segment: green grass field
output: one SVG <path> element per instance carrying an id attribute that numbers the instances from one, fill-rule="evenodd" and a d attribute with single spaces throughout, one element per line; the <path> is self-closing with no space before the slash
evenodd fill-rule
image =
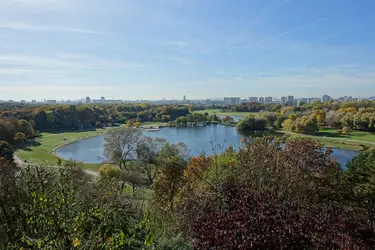
<path id="1" fill-rule="evenodd" d="M 306 137 L 314 139 L 319 141 L 326 146 L 331 147 L 335 147 L 345 149 L 356 150 L 360 150 L 371 147 L 375 147 L 375 133 L 356 131 L 349 132 L 345 135 L 341 135 L 341 131 L 339 130 L 327 128 L 322 128 L 319 132 L 308 134 L 303 134 L 295 133 L 287 131 L 277 131 L 283 133 L 292 137 Z"/>
<path id="2" fill-rule="evenodd" d="M 91 137 L 101 135 L 106 133 L 106 129 L 100 129 L 95 131 L 62 132 L 60 133 L 55 132 L 49 133 L 42 133 L 42 136 L 36 139 L 32 142 L 22 148 L 17 150 L 16 154 L 21 160 L 26 161 L 30 163 L 57 163 L 58 157 L 53 154 L 53 150 L 57 147 L 77 140 Z M 97 164 L 84 164 L 85 168 L 96 170 L 98 169 Z"/>
<path id="3" fill-rule="evenodd" d="M 266 113 L 264 112 L 228 112 L 222 111 L 219 109 L 209 109 L 207 110 L 198 110 L 193 112 L 198 113 L 206 113 L 206 112 L 210 115 L 215 114 L 221 116 L 238 116 L 243 117 L 251 114 L 254 115 L 261 115 Z"/>

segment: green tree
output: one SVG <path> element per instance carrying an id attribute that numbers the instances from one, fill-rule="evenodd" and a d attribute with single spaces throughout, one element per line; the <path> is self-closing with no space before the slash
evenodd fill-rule
<path id="1" fill-rule="evenodd" d="M 145 171 L 150 182 L 152 182 L 155 178 L 157 174 L 159 167 L 158 161 L 160 153 L 162 150 L 163 146 L 166 142 L 166 140 L 165 139 L 146 137 L 138 143 L 136 151 L 138 160 Z"/>
<path id="2" fill-rule="evenodd" d="M 257 118 L 253 115 L 249 115 L 241 119 L 237 124 L 237 129 L 242 130 L 253 130 L 251 131 L 258 130 L 265 130 L 266 122 L 267 121 L 263 118 Z"/>
<path id="3" fill-rule="evenodd" d="M 352 159 L 347 165 L 347 169 L 343 175 L 344 179 L 354 193 L 357 198 L 362 206 L 367 209 L 368 218 L 371 224 L 372 229 L 375 233 L 375 149 L 371 149 L 366 151 L 362 152 L 357 156 Z"/>
<path id="4" fill-rule="evenodd" d="M 28 121 L 22 119 L 17 121 L 17 129 L 20 133 L 21 132 L 28 138 L 32 137 L 34 134 L 34 130 L 33 128 Z"/>
<path id="5" fill-rule="evenodd" d="M 85 120 L 83 124 L 83 128 L 86 129 L 88 129 L 90 126 L 90 121 L 89 120 Z"/>

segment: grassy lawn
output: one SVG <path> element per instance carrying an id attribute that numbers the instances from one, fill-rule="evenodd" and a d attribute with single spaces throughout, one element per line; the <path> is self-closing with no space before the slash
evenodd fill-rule
<path id="1" fill-rule="evenodd" d="M 210 115 L 215 114 L 221 116 L 239 116 L 241 117 L 246 116 L 252 114 L 258 116 L 256 115 L 261 115 L 266 113 L 264 112 L 228 112 L 222 111 L 219 109 L 209 109 L 207 110 L 198 110 L 193 112 L 198 113 L 203 113 L 207 112 Z"/>
<path id="2" fill-rule="evenodd" d="M 158 126 L 167 125 L 167 123 L 165 123 L 156 121 L 154 122 L 145 122 L 140 125 L 144 126 Z"/>
<path id="3" fill-rule="evenodd" d="M 295 133 L 287 131 L 277 131 L 286 134 L 292 137 L 305 137 L 312 138 L 321 142 L 326 146 L 331 147 L 335 147 L 345 149 L 356 150 L 360 150 L 371 147 L 375 147 L 375 133 L 356 131 L 350 132 L 345 135 L 341 135 L 341 131 L 335 129 L 325 128 L 318 132 L 309 134 L 303 134 Z"/>
<path id="4" fill-rule="evenodd" d="M 81 139 L 101 135 L 106 133 L 106 129 L 100 129 L 95 131 L 88 131 L 66 132 L 55 132 L 47 133 L 49 132 L 42 133 L 42 136 L 36 139 L 32 142 L 22 148 L 17 150 L 16 154 L 20 159 L 25 160 L 30 163 L 56 163 L 59 158 L 51 153 L 56 147 Z M 90 169 L 94 170 L 98 170 L 98 164 L 84 164 L 84 167 Z"/>

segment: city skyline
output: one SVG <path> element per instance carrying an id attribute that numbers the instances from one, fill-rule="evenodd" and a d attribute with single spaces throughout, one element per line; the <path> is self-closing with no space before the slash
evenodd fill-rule
<path id="1" fill-rule="evenodd" d="M 77 99 L 83 96 L 106 96 L 115 99 L 180 99 L 184 95 L 197 99 L 202 99 L 229 94 L 242 97 L 246 92 L 253 96 L 285 96 L 291 93 L 296 96 L 321 96 L 328 92 L 337 95 L 365 96 L 375 91 L 375 35 L 371 30 L 375 23 L 375 17 L 372 12 L 375 7 L 375 1 L 329 0 L 304 1 L 288 0 L 240 0 L 236 1 L 162 0 L 110 0 L 106 1 L 92 0 L 2 0 L 0 4 L 0 99 Z"/>
<path id="2" fill-rule="evenodd" d="M 282 104 L 292 103 L 298 100 L 321 100 L 322 102 L 326 102 L 330 100 L 330 99 L 342 101 L 353 100 L 375 100 L 375 96 L 370 96 L 362 97 L 346 95 L 347 96 L 338 96 L 336 97 L 325 94 L 321 96 L 304 96 L 300 97 L 291 95 L 283 96 L 266 96 L 268 95 L 254 97 L 254 96 L 247 97 L 229 96 L 218 97 L 214 97 L 203 99 L 190 99 L 185 95 L 180 99 L 169 99 L 165 98 L 159 99 L 120 99 L 107 98 L 103 96 L 99 98 L 92 98 L 88 96 L 75 99 L 45 99 L 41 100 L 31 99 L 24 100 L 26 99 L 0 99 L 0 102 L 7 102 L 30 103 L 47 103 L 52 104 L 57 103 L 61 103 L 80 102 L 88 104 L 91 103 L 110 103 L 133 102 L 145 102 L 150 101 L 154 102 L 173 101 L 185 102 L 190 101 L 204 101 L 208 100 L 215 101 L 221 101 L 225 104 L 226 103 L 233 103 L 237 104 L 241 102 L 254 102 L 265 103 L 265 104 L 278 102 Z M 237 99 L 235 100 L 228 100 L 230 99 Z"/>

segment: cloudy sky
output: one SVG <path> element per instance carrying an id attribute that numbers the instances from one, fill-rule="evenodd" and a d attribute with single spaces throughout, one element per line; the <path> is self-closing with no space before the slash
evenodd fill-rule
<path id="1" fill-rule="evenodd" d="M 0 99 L 74 99 L 87 96 L 126 99 L 181 99 L 183 94 L 192 99 L 231 96 L 247 97 L 268 95 L 278 97 L 291 94 L 300 97 L 328 94 L 335 97 L 344 95 L 361 96 L 375 95 L 375 0 L 144 0 L 0 0 Z"/>

